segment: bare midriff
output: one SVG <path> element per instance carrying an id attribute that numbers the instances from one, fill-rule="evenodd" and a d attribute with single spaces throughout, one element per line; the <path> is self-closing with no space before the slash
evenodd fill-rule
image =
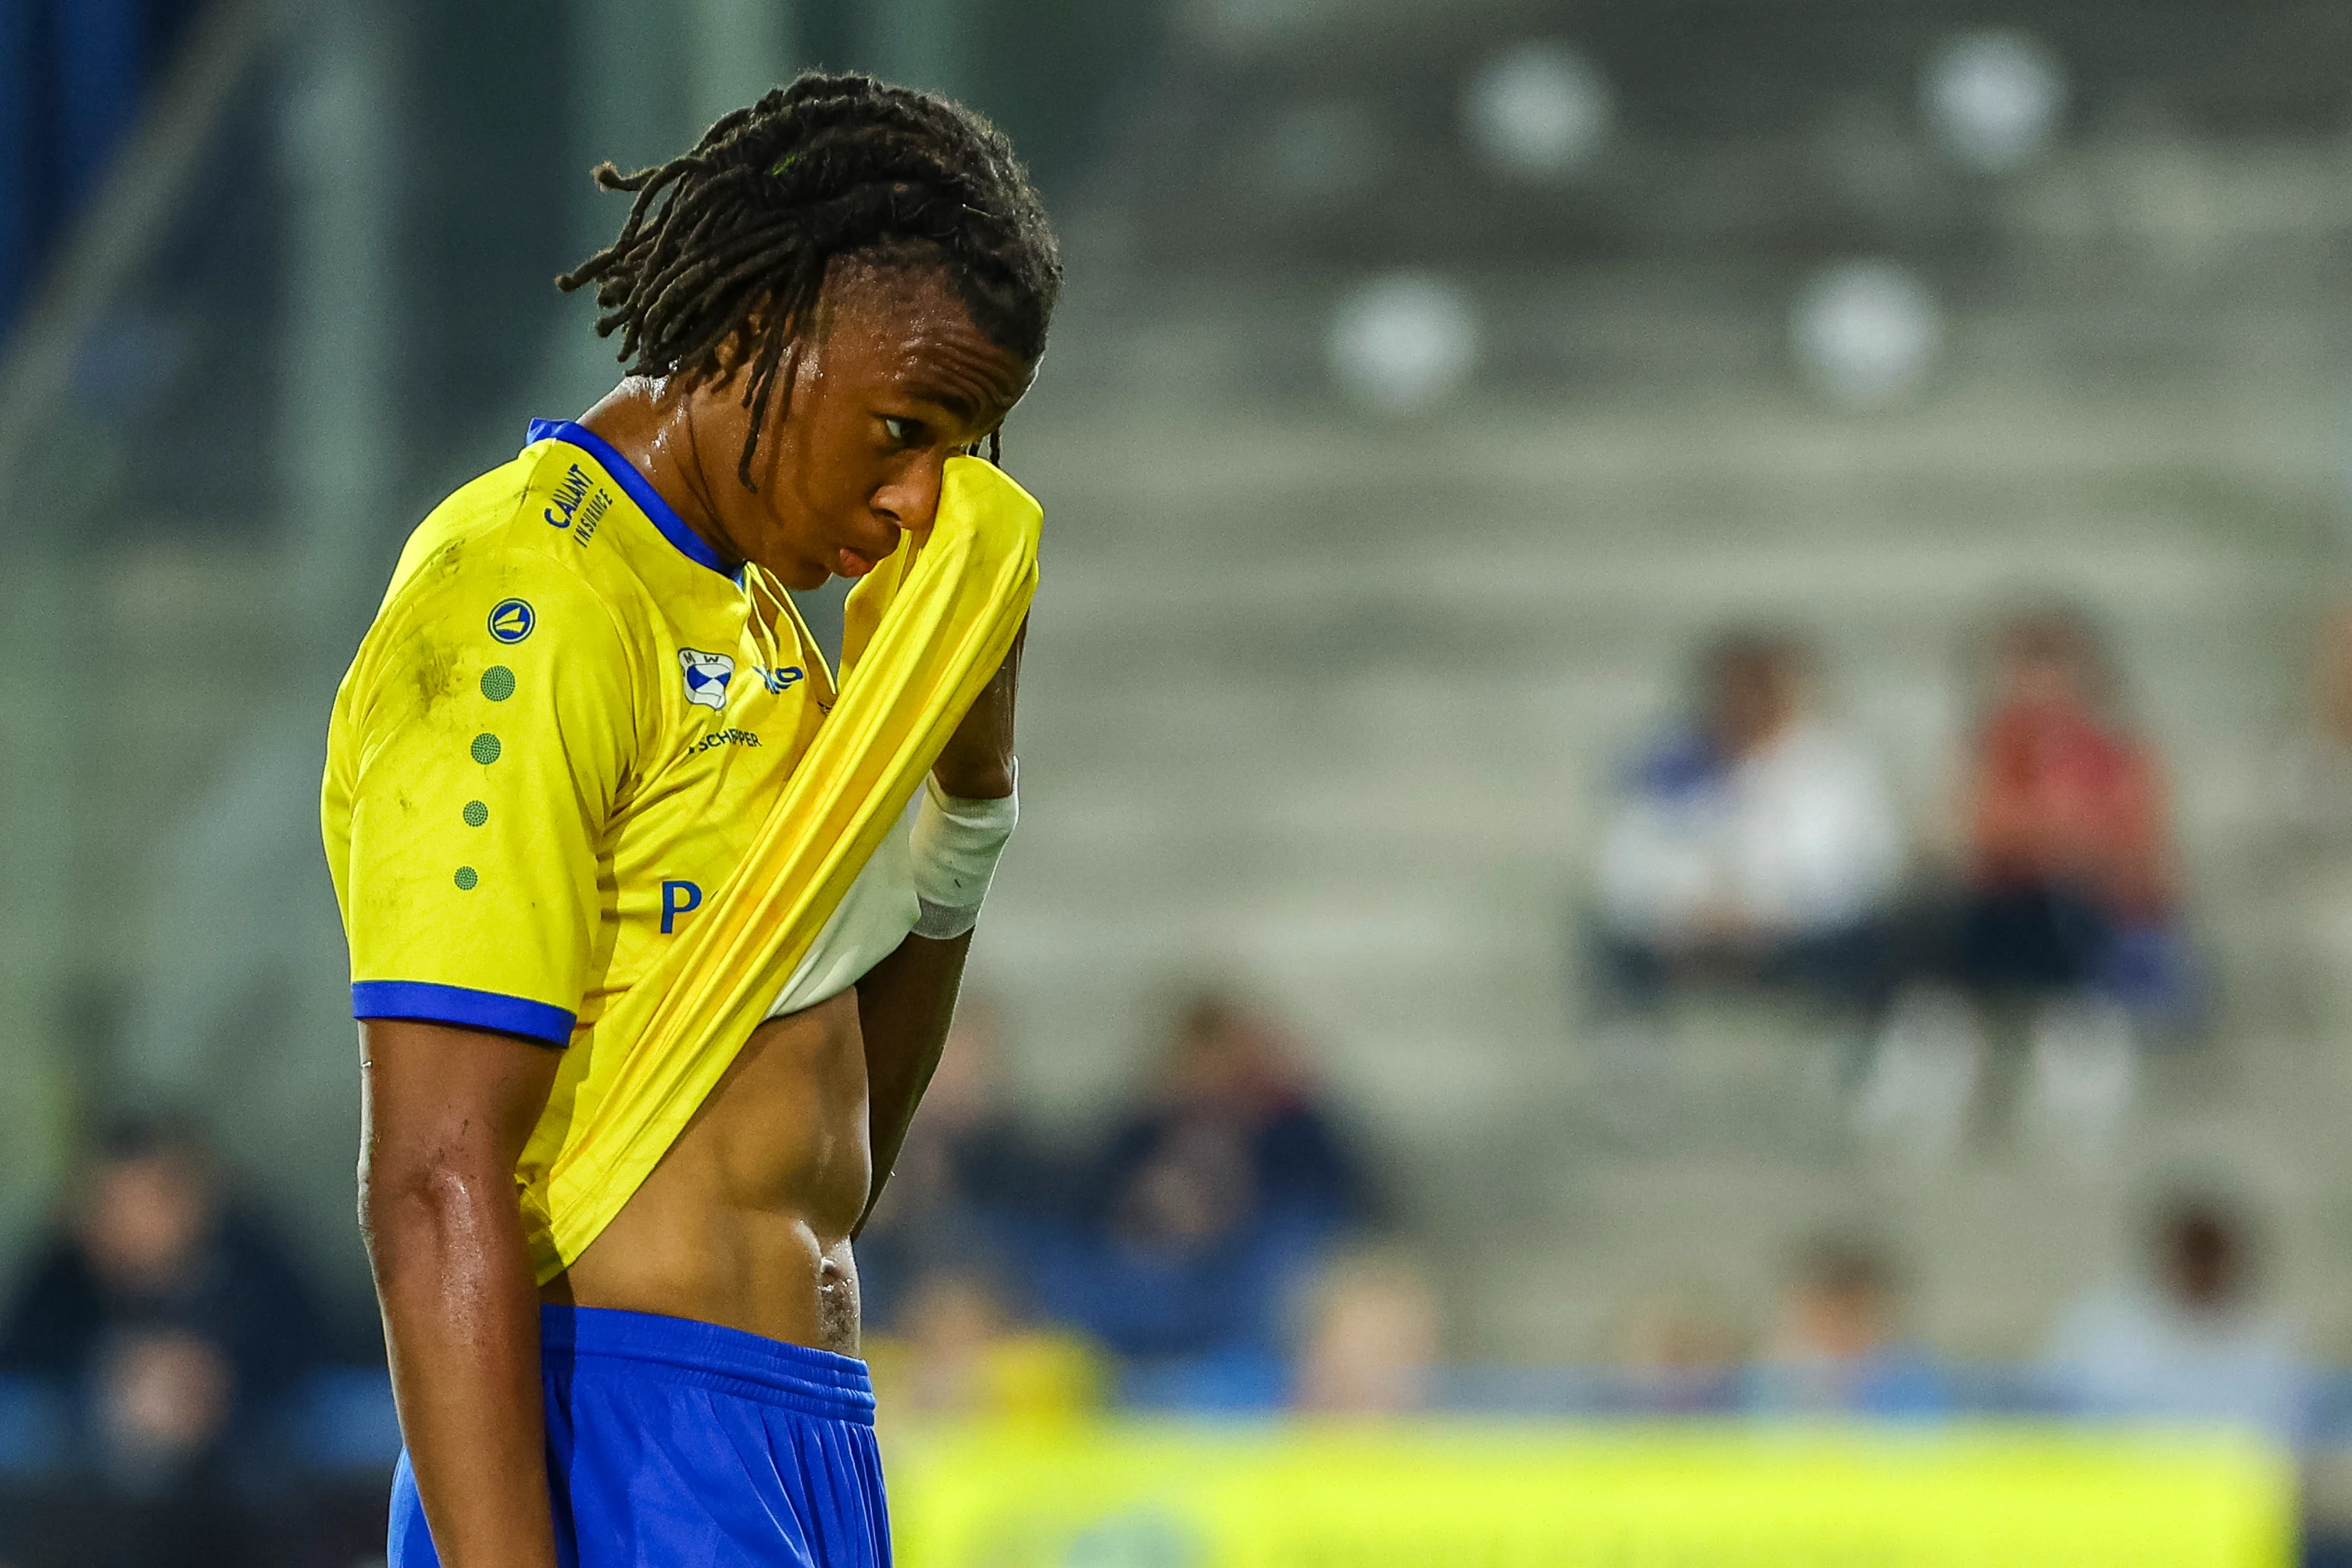
<path id="1" fill-rule="evenodd" d="M 857 1287 L 849 1239 L 866 1204 L 872 1173 L 866 1071 L 855 989 L 761 1026 L 667 1154 L 619 1214 L 567 1271 L 541 1289 L 545 1301 L 682 1317 L 854 1356 L 859 1348 Z"/>

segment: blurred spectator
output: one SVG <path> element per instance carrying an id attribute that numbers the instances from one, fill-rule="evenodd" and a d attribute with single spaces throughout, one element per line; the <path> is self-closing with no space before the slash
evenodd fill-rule
<path id="1" fill-rule="evenodd" d="M 127 1494 L 147 1494 L 174 1486 L 216 1452 L 227 1424 L 235 1380 L 226 1359 L 213 1343 L 182 1331 L 134 1332 L 120 1339 L 102 1360 L 98 1384 L 96 1414 L 101 1468 L 108 1479 Z"/>
<path id="2" fill-rule="evenodd" d="M 1780 1322 L 1763 1363 L 1751 1372 L 1750 1406 L 1762 1414 L 1910 1418 L 1943 1416 L 1953 1408 L 1952 1395 L 1930 1358 L 1898 1337 L 1899 1291 L 1895 1270 L 1880 1248 L 1850 1237 L 1815 1240 L 1798 1257 Z"/>
<path id="3" fill-rule="evenodd" d="M 1991 642 L 1979 723 L 1965 762 L 1958 822 L 1965 838 L 1957 894 L 1926 924 L 1918 957 L 1923 978 L 1893 1008 L 1857 1111 L 1866 1124 L 1921 1153 L 1955 1149 L 1979 1086 L 1984 1019 L 2024 1024 L 2029 1044 L 2024 1116 L 2081 1154 L 2105 1153 L 2134 1096 L 2141 1034 L 2186 1027 L 2194 1001 L 2189 967 L 2175 912 L 2177 873 L 2156 753 L 2122 716 L 2118 676 L 2094 627 L 2080 612 L 2061 607 L 2017 614 L 2000 625 Z"/>
<path id="4" fill-rule="evenodd" d="M 181 1124 L 145 1119 L 118 1122 L 101 1136 L 69 1216 L 36 1260 L 0 1328 L 0 1371 L 41 1380 L 63 1391 L 77 1412 L 78 1454 L 43 1494 L 21 1500 L 5 1549 L 17 1568 L 71 1563 L 76 1568 L 222 1568 L 249 1561 L 251 1529 L 237 1466 L 267 1446 L 269 1416 L 324 1351 L 320 1322 L 300 1272 L 264 1226 L 228 1199 L 201 1140 Z"/>
<path id="5" fill-rule="evenodd" d="M 1298 1363 L 1292 1403 L 1300 1411 L 1320 1415 L 1400 1416 L 1423 1410 L 1432 1403 L 1442 1349 L 1442 1317 L 1438 1291 L 1426 1272 L 1408 1259 L 1395 1254 L 1365 1253 L 1336 1260 L 1311 1292 L 1307 1331 Z"/>
<path id="6" fill-rule="evenodd" d="M 2057 1386 L 2077 1412 L 2100 1416 L 2239 1425 L 2290 1441 L 2299 1434 L 2302 1416 L 2296 1335 L 2286 1321 L 2263 1305 L 2257 1285 L 2254 1236 L 2238 1207 L 2211 1196 L 2184 1193 L 2159 1205 L 2149 1227 L 2145 1269 L 2137 1279 L 2087 1293 L 2064 1315 L 2046 1347 L 2045 1359 Z"/>
<path id="7" fill-rule="evenodd" d="M 131 1119 L 117 1123 L 102 1134 L 68 1218 L 33 1262 L 0 1327 L 0 1371 L 34 1375 L 88 1389 L 110 1386 L 100 1375 L 126 1343 L 176 1344 L 173 1364 L 186 1372 L 195 1345 L 216 1361 L 226 1383 L 218 1396 L 197 1403 L 222 1407 L 214 1433 L 253 1415 L 318 1364 L 327 1347 L 314 1297 L 296 1262 L 258 1218 L 229 1200 L 207 1150 L 192 1129 L 163 1120 Z M 127 1364 L 151 1372 L 156 1364 L 134 1355 Z M 144 1371 L 130 1385 L 152 1386 Z M 174 1385 L 196 1386 L 193 1373 Z"/>
<path id="8" fill-rule="evenodd" d="M 1886 976 L 1888 905 L 1902 869 L 1901 831 L 1878 767 L 1865 747 L 1815 710 L 1811 652 L 1796 637 L 1748 630 L 1722 636 L 1700 660 L 1694 714 L 1675 725 L 1632 769 L 1603 835 L 1598 871 L 1600 981 L 1604 1002 L 1618 1015 L 1652 1010 L 1673 986 L 1707 978 L 1805 994 L 1843 1011 L 1868 1011 L 1879 1001 Z"/>
<path id="9" fill-rule="evenodd" d="M 1231 1137 L 1242 1145 L 1258 1210 L 1329 1231 L 1368 1218 L 1371 1197 L 1361 1164 L 1347 1146 L 1331 1113 L 1319 1100 L 1296 1043 L 1269 1017 L 1217 992 L 1195 995 L 1181 1010 L 1177 1037 L 1159 1066 L 1151 1103 L 1123 1125 L 1110 1142 L 1101 1172 L 1113 1186 L 1144 1170 L 1171 1142 Z"/>
<path id="10" fill-rule="evenodd" d="M 1290 1288 L 1329 1241 L 1366 1218 L 1370 1199 L 1361 1167 L 1313 1094 L 1290 1044 L 1266 1019 L 1219 995 L 1203 995 L 1188 1004 L 1145 1103 L 1118 1125 L 1077 1186 L 1076 1228 L 1056 1267 L 1046 1270 L 1046 1299 L 1056 1311 L 1126 1356 L 1196 1356 L 1217 1353 L 1272 1354 L 1279 1351 L 1281 1312 Z"/>
<path id="11" fill-rule="evenodd" d="M 969 1258 L 1014 1255 L 1035 1248 L 1041 1234 L 1062 1225 L 1070 1207 L 1070 1175 L 1041 1150 L 1015 1114 L 1006 1085 L 999 1017 L 985 1002 L 969 998 L 960 1003 L 940 1061 L 875 1213 L 856 1243 L 863 1315 L 869 1326 L 885 1331 L 896 1326 L 908 1287 L 929 1271 L 957 1266 Z"/>
<path id="12" fill-rule="evenodd" d="M 2159 768 L 2152 747 L 2133 731 L 2119 711 L 2119 680 L 2095 629 L 2080 613 L 2061 608 L 2018 615 L 2000 627 L 1994 641 L 1984 716 L 1971 758 L 1963 814 L 1968 826 L 1966 894 L 1960 934 L 1959 971 L 1972 990 L 1994 997 L 2096 996 L 2138 1009 L 2174 1006 L 2184 983 L 2174 925 L 2175 866 Z"/>
<path id="13" fill-rule="evenodd" d="M 12 1491 L 0 1513 L 0 1559 L 14 1568 L 248 1568 L 259 1540 L 249 1511 L 229 1482 L 221 1443 L 229 1410 L 231 1373 L 213 1344 L 179 1331 L 136 1330 L 116 1336 L 99 1358 L 92 1392 L 93 1448 L 88 1466 L 47 1478 L 45 1486 Z"/>
<path id="14" fill-rule="evenodd" d="M 1689 1415 L 1727 1411 L 1738 1406 L 1742 1344 L 1739 1332 L 1712 1296 L 1686 1287 L 1649 1291 L 1635 1298 L 1613 1338 L 1614 1385 L 1612 1406 L 1633 1414 Z"/>
<path id="15" fill-rule="evenodd" d="M 1017 1323 L 985 1271 L 940 1269 L 917 1279 L 904 1304 L 898 1333 L 872 1337 L 866 1352 L 887 1410 L 894 1414 L 1022 1418 L 1066 1417 L 1094 1411 L 1103 1403 L 1107 1378 L 1098 1355 L 1076 1335 L 1027 1329 Z"/>

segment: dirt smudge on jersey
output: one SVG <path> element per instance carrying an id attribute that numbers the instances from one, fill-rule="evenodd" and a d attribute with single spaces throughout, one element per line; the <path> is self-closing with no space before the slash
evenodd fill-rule
<path id="1" fill-rule="evenodd" d="M 459 661 L 457 650 L 436 641 L 422 639 L 417 646 L 414 674 L 417 686 L 421 713 L 430 714 L 438 704 L 456 691 L 459 685 Z"/>

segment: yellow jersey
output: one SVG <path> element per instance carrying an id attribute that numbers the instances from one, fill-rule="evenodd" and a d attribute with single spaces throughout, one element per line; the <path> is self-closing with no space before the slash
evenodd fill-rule
<path id="1" fill-rule="evenodd" d="M 835 701 L 831 672 L 780 584 L 755 565 L 731 572 L 629 463 L 595 434 L 570 422 L 534 421 L 520 455 L 459 489 L 409 538 L 376 618 L 337 694 L 322 798 L 323 836 L 350 946 L 355 1017 L 413 1019 L 497 1030 L 562 1047 L 641 976 L 738 864 Z"/>

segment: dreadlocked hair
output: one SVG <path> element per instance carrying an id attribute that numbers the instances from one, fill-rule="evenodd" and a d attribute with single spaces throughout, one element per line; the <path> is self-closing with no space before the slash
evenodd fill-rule
<path id="1" fill-rule="evenodd" d="M 943 98 L 855 74 L 808 73 L 718 120 L 688 154 L 627 175 L 607 162 L 593 172 L 599 187 L 635 195 L 617 239 L 555 282 L 566 292 L 595 286 L 599 336 L 620 335 L 619 359 L 635 374 L 710 379 L 749 365 L 744 402 L 751 419 L 738 473 L 749 489 L 759 435 L 780 377 L 789 389 L 831 262 L 860 255 L 940 264 L 978 329 L 996 345 L 1027 363 L 1041 356 L 1062 276 L 1059 249 L 1036 192 L 1005 137 L 980 115 Z M 1002 451 L 992 432 L 991 460 Z"/>

